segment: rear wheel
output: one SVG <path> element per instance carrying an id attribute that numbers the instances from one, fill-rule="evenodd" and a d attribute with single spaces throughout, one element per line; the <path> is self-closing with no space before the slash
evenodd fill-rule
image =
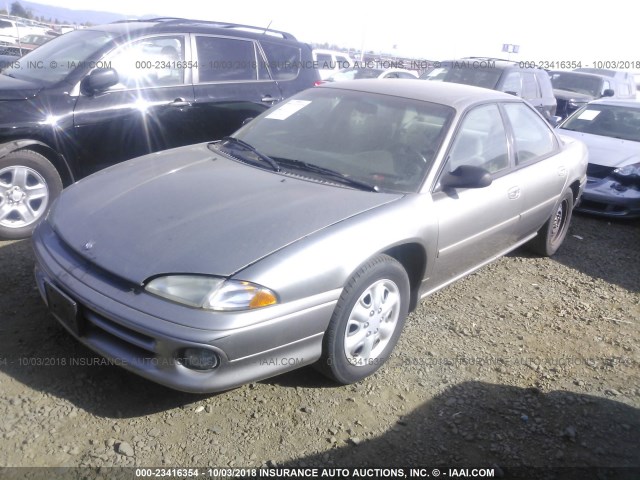
<path id="1" fill-rule="evenodd" d="M 323 341 L 323 354 L 318 367 L 323 373 L 337 382 L 345 384 L 356 382 L 372 374 L 386 361 L 396 344 L 401 333 L 408 313 L 409 297 L 409 281 L 406 272 L 400 263 L 386 255 L 379 255 L 370 260 L 356 271 L 347 283 L 337 304 Z"/>
<path id="2" fill-rule="evenodd" d="M 536 237 L 532 239 L 529 245 L 532 251 L 542 256 L 553 256 L 556 252 L 563 242 L 567 234 L 573 210 L 573 191 L 567 190 L 564 194 L 558 206 L 547 222 L 540 229 Z"/>
<path id="3" fill-rule="evenodd" d="M 9 154 L 0 159 L 0 239 L 18 239 L 30 236 L 34 228 L 45 215 L 53 201 L 61 193 L 63 186 L 60 176 L 54 166 L 43 156 L 31 150 L 20 150 Z"/>

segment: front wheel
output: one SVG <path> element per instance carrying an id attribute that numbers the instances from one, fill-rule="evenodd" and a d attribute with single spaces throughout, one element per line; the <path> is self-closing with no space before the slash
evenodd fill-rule
<path id="1" fill-rule="evenodd" d="M 31 150 L 19 150 L 0 158 L 0 239 L 18 239 L 30 236 L 37 223 L 44 217 L 54 199 L 59 195 L 63 187 L 60 176 L 54 166 L 43 156 Z"/>
<path id="2" fill-rule="evenodd" d="M 409 297 L 409 280 L 406 272 L 400 263 L 386 255 L 378 255 L 367 262 L 356 271 L 347 283 L 337 304 L 323 341 L 323 355 L 317 367 L 326 375 L 337 382 L 344 384 L 356 382 L 374 373 L 387 360 L 396 344 L 401 333 L 408 313 Z"/>
<path id="3" fill-rule="evenodd" d="M 536 236 L 531 241 L 529 245 L 532 251 L 542 256 L 553 256 L 556 252 L 563 242 L 567 234 L 573 210 L 573 192 L 569 189 L 564 194 L 556 209 L 547 222 L 541 227 Z"/>

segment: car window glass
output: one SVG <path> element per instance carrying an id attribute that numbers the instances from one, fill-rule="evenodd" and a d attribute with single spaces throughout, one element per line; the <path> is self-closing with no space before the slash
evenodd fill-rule
<path id="1" fill-rule="evenodd" d="M 450 119 L 454 113 L 453 109 L 447 106 L 426 102 L 419 102 L 392 96 L 381 95 L 337 89 L 317 89 L 311 88 L 265 113 L 262 121 L 250 122 L 234 135 L 249 143 L 261 152 L 273 158 L 296 160 L 334 170 L 350 177 L 377 186 L 382 190 L 407 192 L 417 190 L 428 172 L 445 135 Z"/>
<path id="2" fill-rule="evenodd" d="M 509 162 L 506 133 L 501 115 L 497 105 L 493 104 L 477 107 L 466 115 L 457 133 L 449 155 L 449 172 L 462 165 L 469 165 L 484 168 L 492 174 L 508 167 Z"/>
<path id="3" fill-rule="evenodd" d="M 555 142 L 553 134 L 548 124 L 526 105 L 521 103 L 507 103 L 504 107 L 513 130 L 515 142 L 516 159 L 517 163 L 523 163 L 533 159 L 547 155 L 555 150 Z"/>
<path id="4" fill-rule="evenodd" d="M 339 68 L 347 68 L 350 66 L 350 62 L 349 61 L 346 57 L 340 56 L 336 56 L 336 60 Z"/>
<path id="5" fill-rule="evenodd" d="M 109 58 L 110 65 L 118 74 L 119 83 L 111 89 L 130 89 L 162 86 L 181 85 L 184 81 L 184 36 L 160 36 L 141 39 L 130 43 L 119 49 Z"/>
<path id="6" fill-rule="evenodd" d="M 514 94 L 518 96 L 522 96 L 522 78 L 519 72 L 509 72 L 506 76 L 501 90 L 505 92 Z"/>
<path id="7" fill-rule="evenodd" d="M 261 44 L 268 60 L 268 64 L 273 76 L 274 80 L 291 80 L 297 78 L 301 63 L 301 53 L 300 48 L 289 45 L 284 45 L 266 41 L 262 41 Z"/>
<path id="8" fill-rule="evenodd" d="M 258 65 L 254 42 L 252 41 L 219 37 L 197 36 L 196 41 L 199 78 L 199 83 L 234 81 L 245 81 L 258 80 Z"/>
<path id="9" fill-rule="evenodd" d="M 535 99 L 541 97 L 537 82 L 534 74 L 530 72 L 524 72 L 522 75 L 522 97 L 526 99 Z"/>
<path id="10" fill-rule="evenodd" d="M 596 135 L 607 136 L 636 142 L 640 142 L 640 110 L 634 107 L 592 104 L 587 106 L 586 108 L 569 119 L 566 123 L 562 125 L 562 129 L 586 133 Z"/>

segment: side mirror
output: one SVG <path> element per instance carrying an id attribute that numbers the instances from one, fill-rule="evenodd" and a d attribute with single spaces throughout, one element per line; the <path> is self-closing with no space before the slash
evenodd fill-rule
<path id="1" fill-rule="evenodd" d="M 547 119 L 548 123 L 553 127 L 555 127 L 562 121 L 562 117 L 558 116 L 549 116 Z"/>
<path id="2" fill-rule="evenodd" d="M 491 174 L 486 170 L 479 167 L 468 165 L 461 165 L 453 171 L 445 173 L 440 183 L 443 188 L 481 188 L 489 186 L 492 182 Z"/>
<path id="3" fill-rule="evenodd" d="M 615 94 L 614 90 L 610 89 L 605 89 L 602 94 L 602 97 L 613 97 Z"/>
<path id="4" fill-rule="evenodd" d="M 115 85 L 119 82 L 118 75 L 114 69 L 108 68 L 110 69 L 98 69 L 94 70 L 81 81 L 81 92 L 88 95 L 93 95 L 97 93 L 102 92 Z"/>

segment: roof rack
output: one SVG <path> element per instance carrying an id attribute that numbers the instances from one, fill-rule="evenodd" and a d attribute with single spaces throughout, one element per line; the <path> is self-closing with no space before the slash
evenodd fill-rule
<path id="1" fill-rule="evenodd" d="M 160 22 L 164 24 L 181 25 L 206 25 L 220 28 L 238 30 L 259 34 L 276 36 L 284 39 L 297 40 L 294 36 L 288 33 L 281 31 L 268 28 L 269 27 L 263 28 L 249 25 L 229 23 L 227 22 L 188 19 L 177 17 L 157 17 L 153 18 L 147 18 L 131 20 L 120 20 L 112 23 L 142 22 Z"/>

